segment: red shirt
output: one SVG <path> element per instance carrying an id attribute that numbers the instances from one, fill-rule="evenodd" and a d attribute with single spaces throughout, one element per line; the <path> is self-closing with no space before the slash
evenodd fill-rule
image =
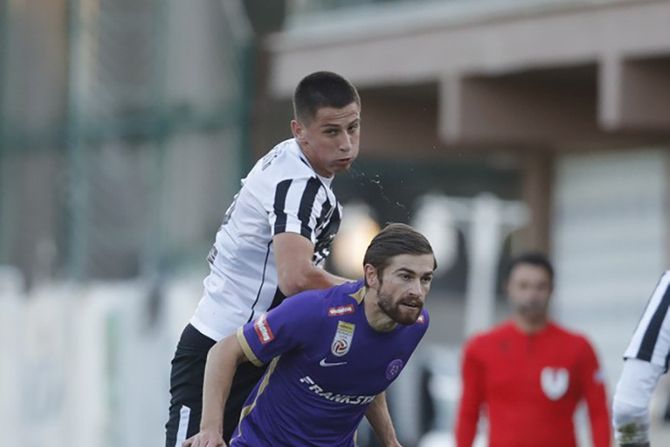
<path id="1" fill-rule="evenodd" d="M 485 404 L 488 414 L 490 447 L 576 447 L 573 418 L 577 404 L 583 399 L 587 401 L 594 447 L 610 447 L 609 417 L 604 386 L 594 350 L 584 337 L 570 332 L 552 323 L 533 335 L 522 333 L 513 322 L 507 322 L 471 339 L 465 347 L 462 369 L 463 391 L 457 418 L 456 435 L 457 447 L 471 447 L 476 431 L 480 410 Z"/>

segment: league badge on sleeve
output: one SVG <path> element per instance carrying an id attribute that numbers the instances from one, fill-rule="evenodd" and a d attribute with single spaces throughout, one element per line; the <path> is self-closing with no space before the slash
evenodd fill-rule
<path id="1" fill-rule="evenodd" d="M 339 321 L 338 324 L 335 336 L 331 345 L 331 350 L 332 354 L 338 357 L 342 357 L 348 353 L 350 349 L 355 329 L 355 324 Z"/>
<path id="2" fill-rule="evenodd" d="M 264 345 L 275 339 L 274 338 L 274 335 L 267 321 L 266 315 L 264 312 L 254 323 L 254 329 L 258 337 L 260 342 Z"/>

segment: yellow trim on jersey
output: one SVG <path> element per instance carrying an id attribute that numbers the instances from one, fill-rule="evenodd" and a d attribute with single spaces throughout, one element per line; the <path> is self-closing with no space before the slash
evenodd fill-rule
<path id="1" fill-rule="evenodd" d="M 349 295 L 360 305 L 361 304 L 366 294 L 367 290 L 366 286 L 362 286 L 359 290 L 354 293 Z"/>
<path id="2" fill-rule="evenodd" d="M 240 433 L 241 435 L 241 425 L 242 421 L 255 407 L 259 396 L 263 393 L 269 382 L 270 376 L 272 375 L 281 356 L 278 356 L 273 359 L 269 365 L 267 370 L 259 386 L 259 388 L 253 402 L 249 405 L 243 408 L 241 412 L 240 417 L 238 424 Z"/>
<path id="3" fill-rule="evenodd" d="M 239 327 L 237 331 L 237 338 L 239 342 L 244 353 L 248 360 L 256 366 L 261 367 L 263 366 L 263 362 L 260 361 L 254 353 L 244 335 L 243 327 Z"/>

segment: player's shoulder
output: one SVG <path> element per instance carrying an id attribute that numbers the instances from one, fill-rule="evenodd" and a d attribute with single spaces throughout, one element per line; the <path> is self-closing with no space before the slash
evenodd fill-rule
<path id="1" fill-rule="evenodd" d="M 337 317 L 355 313 L 358 307 L 362 304 L 366 289 L 363 280 L 348 282 L 325 290 L 324 299 L 326 307 L 325 317 Z"/>
<path id="2" fill-rule="evenodd" d="M 419 315 L 416 321 L 412 324 L 406 327 L 412 333 L 420 340 L 424 336 L 428 329 L 430 323 L 430 319 L 428 310 L 424 308 Z"/>
<path id="3" fill-rule="evenodd" d="M 317 176 L 303 155 L 296 141 L 292 138 L 279 143 L 258 161 L 250 174 L 249 178 L 257 179 L 261 179 L 275 183 L 290 180 L 308 179 Z"/>
<path id="4" fill-rule="evenodd" d="M 575 331 L 564 326 L 558 324 L 554 322 L 550 322 L 548 326 L 548 330 L 552 331 L 552 335 L 557 338 L 560 338 L 566 345 L 569 343 L 576 346 L 580 347 L 591 348 L 592 345 L 587 336 L 581 332 Z"/>
<path id="5" fill-rule="evenodd" d="M 430 316 L 428 310 L 424 308 L 414 324 L 414 326 L 421 328 L 424 330 L 426 330 L 430 322 Z"/>
<path id="6" fill-rule="evenodd" d="M 334 317 L 354 313 L 360 303 L 357 299 L 364 287 L 361 281 L 357 281 L 340 285 L 325 289 L 317 289 L 304 291 L 286 299 L 282 305 L 290 306 L 292 311 L 303 313 L 308 313 L 313 318 L 323 318 Z"/>
<path id="7" fill-rule="evenodd" d="M 514 335 L 514 327 L 512 322 L 506 321 L 507 322 L 500 323 L 487 330 L 476 333 L 469 338 L 466 342 L 466 349 L 471 350 L 485 349 L 489 344 L 497 343 L 500 338 Z"/>
<path id="8" fill-rule="evenodd" d="M 325 290 L 316 289 L 312 290 L 310 289 L 285 298 L 281 304 L 287 311 L 305 313 L 309 313 L 315 315 L 319 314 L 323 306 Z"/>

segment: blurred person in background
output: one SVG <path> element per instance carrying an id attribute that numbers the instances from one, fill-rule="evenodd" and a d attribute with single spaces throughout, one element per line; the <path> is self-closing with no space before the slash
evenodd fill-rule
<path id="1" fill-rule="evenodd" d="M 203 398 L 203 409 L 200 434 L 186 441 L 184 447 L 216 447 L 225 445 L 221 435 L 223 409 L 235 370 L 248 361 L 258 365 L 270 363 L 268 371 L 247 400 L 239 425 L 231 441 L 230 446 L 325 446 L 354 447 L 357 426 L 365 414 L 384 446 L 395 447 L 400 445 L 386 408 L 384 391 L 398 376 L 427 330 L 429 322 L 428 312 L 423 309 L 437 263 L 430 244 L 424 236 L 406 224 L 389 224 L 372 240 L 364 256 L 364 279 L 325 290 L 303 292 L 285 301 L 281 305 L 218 342 L 211 350 L 207 360 Z"/>
<path id="2" fill-rule="evenodd" d="M 666 271 L 655 288 L 640 321 L 624 354 L 624 364 L 613 399 L 613 422 L 617 443 L 622 447 L 649 447 L 649 406 L 652 394 L 661 376 L 667 372 L 670 355 L 670 322 L 667 316 L 670 299 L 670 271 Z"/>
<path id="3" fill-rule="evenodd" d="M 505 287 L 513 313 L 512 318 L 489 331 L 474 337 L 466 343 L 462 363 L 462 392 L 456 426 L 457 447 L 472 447 L 481 411 L 485 408 L 489 425 L 489 447 L 576 447 L 573 417 L 578 403 L 584 399 L 588 406 L 594 447 L 609 447 L 611 436 L 606 395 L 603 379 L 594 350 L 585 337 L 568 331 L 551 321 L 548 316 L 548 307 L 553 288 L 553 266 L 543 254 L 527 253 L 514 258 L 509 265 Z"/>
<path id="4" fill-rule="evenodd" d="M 266 311 L 279 305 L 285 297 L 310 289 L 323 289 L 349 281 L 326 272 L 322 267 L 340 223 L 342 210 L 332 189 L 333 176 L 348 169 L 359 153 L 361 102 L 356 88 L 344 78 L 332 72 L 315 72 L 303 78 L 297 86 L 293 98 L 294 117 L 290 124 L 293 138 L 280 143 L 260 159 L 242 182 L 242 186 L 226 213 L 209 256 L 210 274 L 204 279 L 204 293 L 194 314 L 181 335 L 172 363 L 170 386 L 171 399 L 166 432 L 166 447 L 180 446 L 185 439 L 197 433 L 201 414 L 203 378 L 207 353 L 216 343 Z M 237 369 L 225 410 L 224 439 L 228 440 L 237 424 L 243 403 L 266 369 L 246 362 Z"/>

